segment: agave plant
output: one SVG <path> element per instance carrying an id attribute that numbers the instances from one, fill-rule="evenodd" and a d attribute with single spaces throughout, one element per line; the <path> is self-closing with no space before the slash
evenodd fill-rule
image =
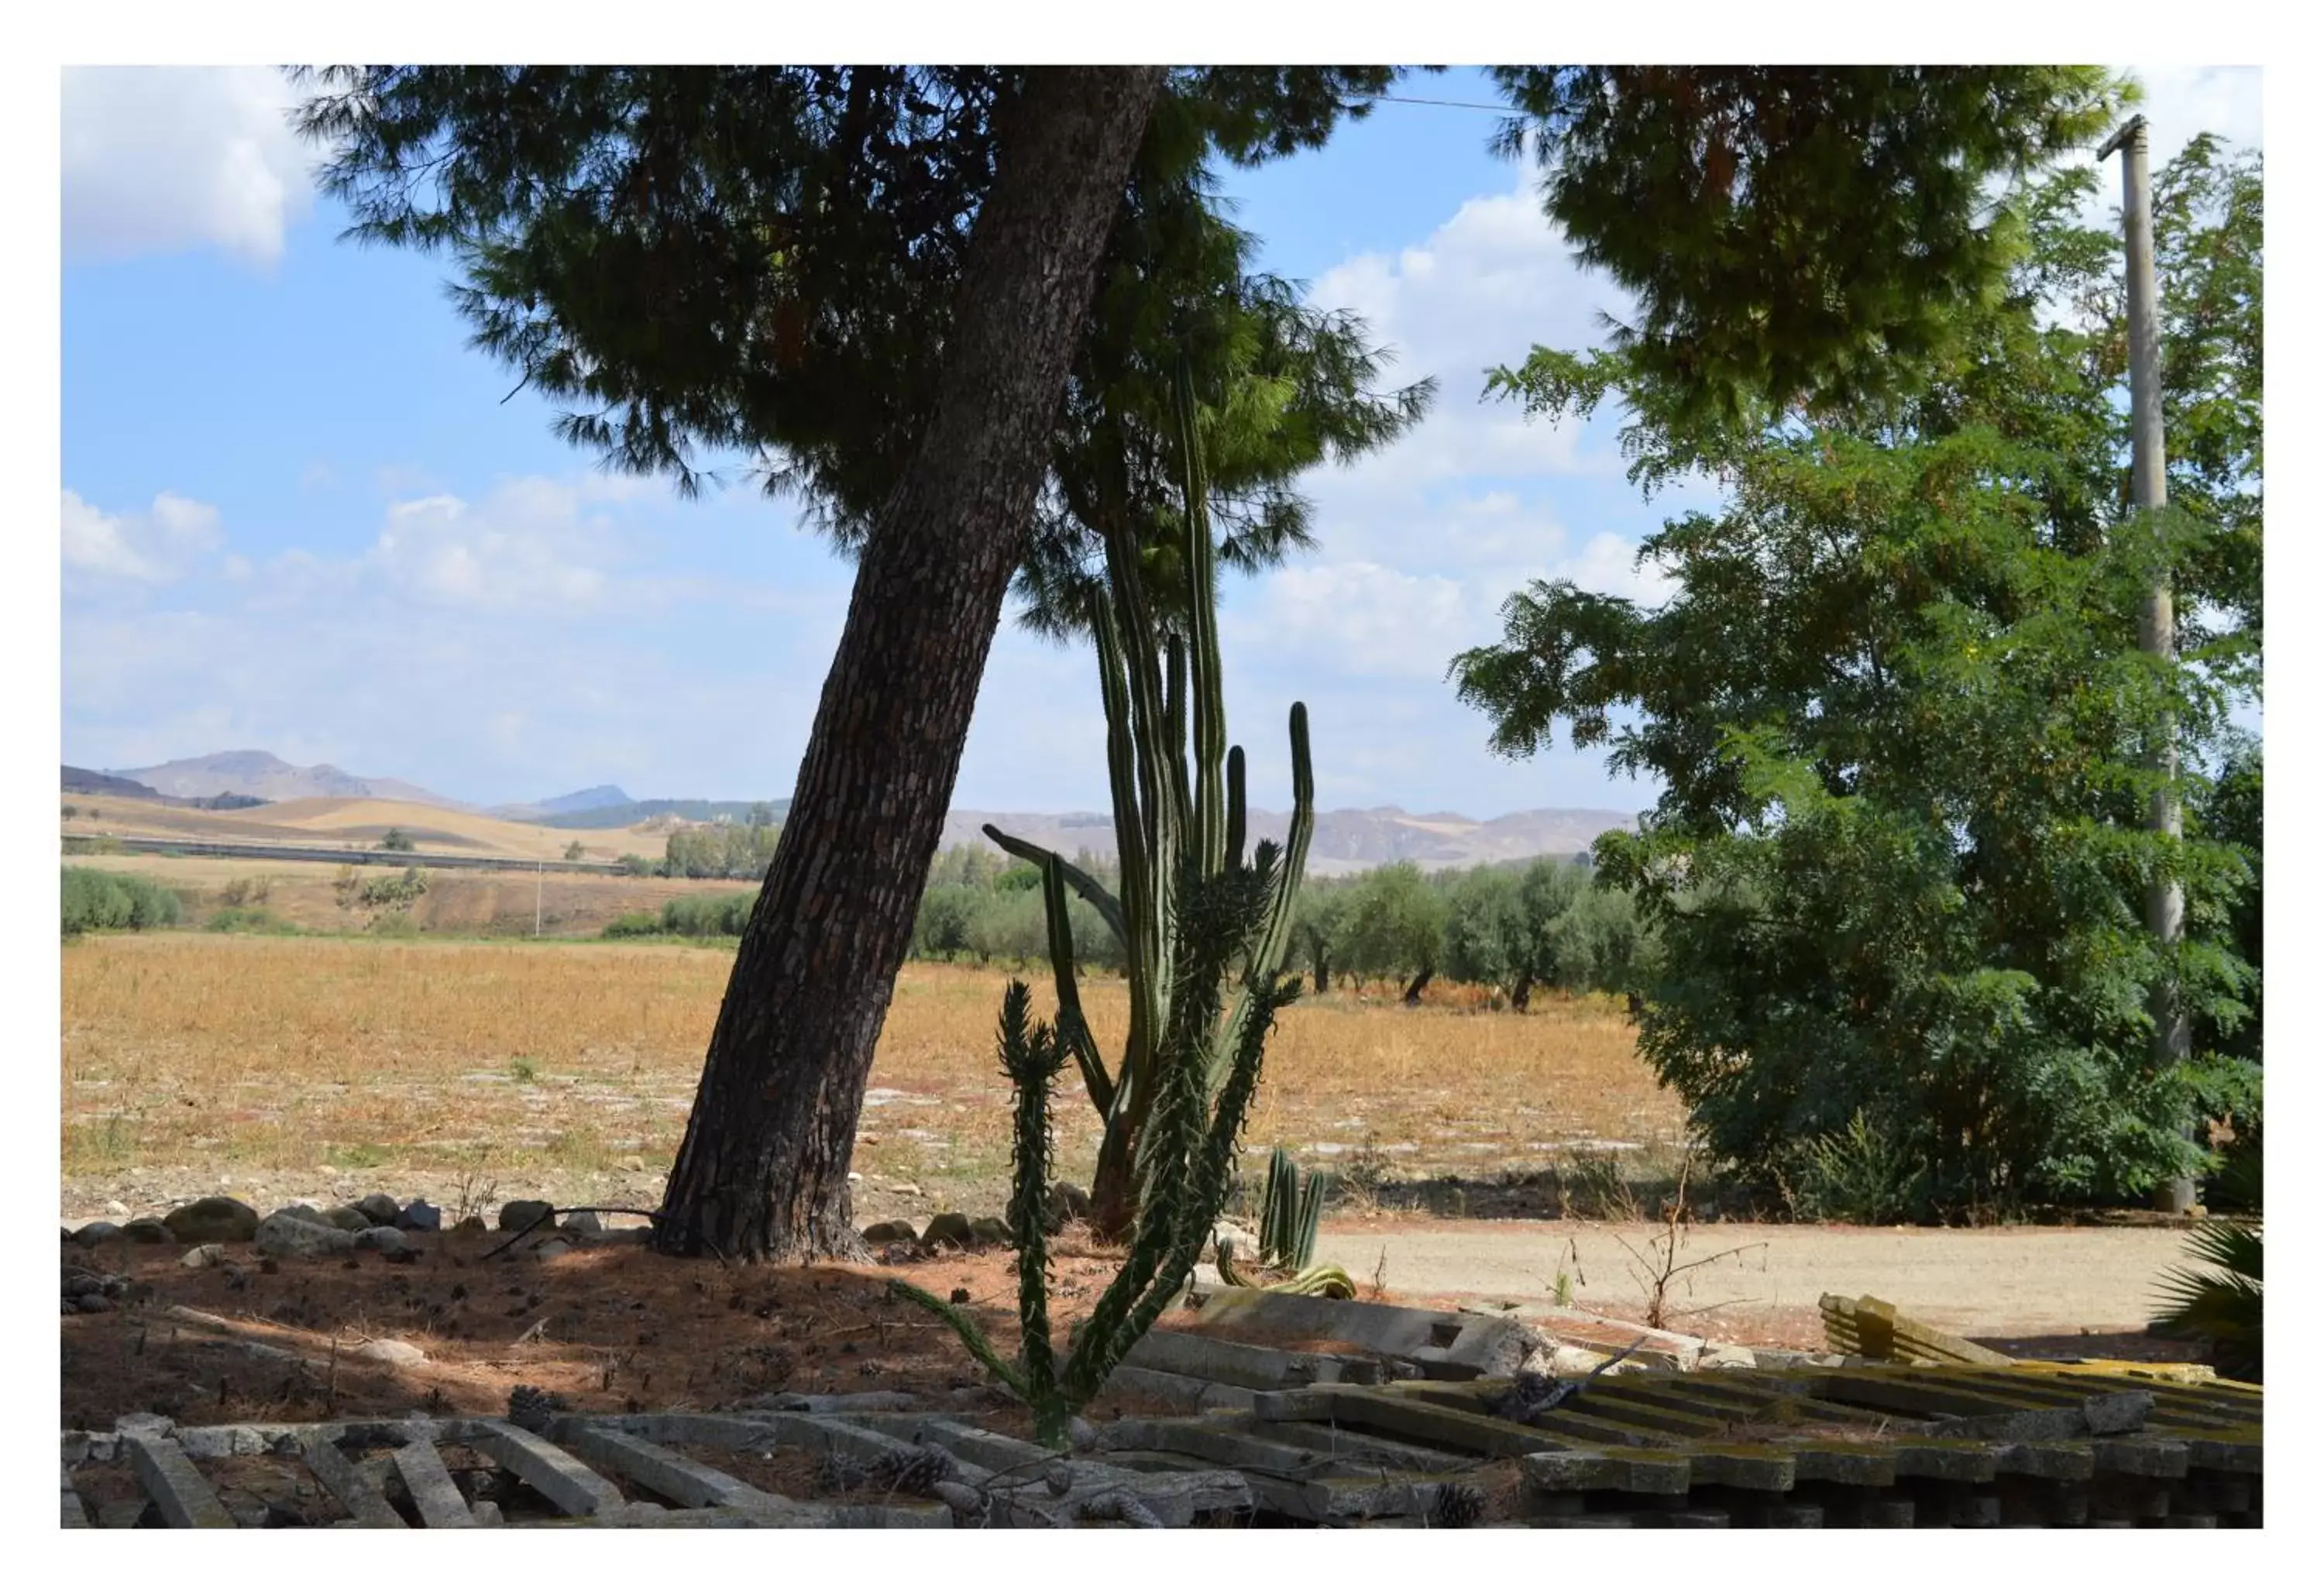
<path id="1" fill-rule="evenodd" d="M 2163 1313 L 2153 1326 L 2158 1332 L 2200 1337 L 2211 1342 L 2216 1368 L 2222 1376 L 2257 1381 L 2262 1376 L 2263 1281 L 2261 1226 L 2257 1223 L 2214 1218 L 2200 1224 L 2191 1233 L 2187 1248 L 2190 1263 L 2167 1269 L 2161 1278 L 2158 1303 Z"/>

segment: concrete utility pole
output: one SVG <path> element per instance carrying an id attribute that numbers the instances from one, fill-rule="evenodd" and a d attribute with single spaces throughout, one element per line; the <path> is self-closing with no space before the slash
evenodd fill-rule
<path id="1" fill-rule="evenodd" d="M 535 935 L 537 939 L 542 934 L 542 887 L 545 875 L 545 862 L 537 861 L 536 880 L 536 921 Z"/>
<path id="2" fill-rule="evenodd" d="M 2098 160 L 2122 152 L 2133 454 L 2131 481 L 2132 508 L 2141 516 L 2159 515 L 2166 502 L 2160 338 L 2145 118 L 2135 115 L 2098 151 Z M 2190 1052 L 2190 1030 L 2174 981 L 2166 975 L 2152 995 L 2150 1008 L 2154 1022 L 2153 1060 L 2164 1069 L 2187 1061 Z M 2174 842 L 2183 832 L 2175 784 L 2178 766 L 2175 723 L 2167 718 L 2149 761 L 2160 779 L 2152 801 L 2149 829 Z M 2174 599 L 2166 567 L 2146 595 L 2139 619 L 2141 650 L 2166 661 L 2175 659 Z M 2184 913 L 2183 887 L 2167 874 L 2149 885 L 2146 904 L 2148 926 L 2167 955 L 2181 939 Z M 2167 1183 L 2156 1191 L 2155 1204 L 2161 1211 L 2183 1214 L 2196 1203 L 2194 1180 L 2183 1176 Z M 2189 1126 L 2189 1139 L 2200 1142 L 2200 1126 Z"/>

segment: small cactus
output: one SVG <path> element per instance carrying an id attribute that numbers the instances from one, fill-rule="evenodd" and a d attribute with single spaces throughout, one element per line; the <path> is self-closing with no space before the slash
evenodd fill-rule
<path id="1" fill-rule="evenodd" d="M 1307 1175 L 1303 1185 L 1297 1166 L 1287 1151 L 1278 1147 L 1272 1155 L 1265 1188 L 1259 1239 L 1261 1265 L 1298 1272 L 1306 1269 L 1312 1261 L 1329 1176 L 1321 1170 Z"/>

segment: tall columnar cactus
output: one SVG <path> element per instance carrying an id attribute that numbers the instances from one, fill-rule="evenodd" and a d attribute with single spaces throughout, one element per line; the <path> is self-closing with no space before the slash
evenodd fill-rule
<path id="1" fill-rule="evenodd" d="M 1105 551 L 1110 598 L 1093 612 L 1120 880 L 1119 898 L 1054 852 L 987 825 L 986 833 L 1000 846 L 1056 875 L 1094 907 L 1124 947 L 1131 1002 L 1128 1033 L 1118 1062 L 1109 1070 L 1081 1009 L 1064 892 L 1048 893 L 1048 931 L 1057 1005 L 1056 1034 L 1077 1066 L 1104 1129 L 1093 1190 L 1093 1223 L 1102 1235 L 1126 1236 L 1137 1215 L 1165 1071 L 1157 1064 L 1165 1036 L 1190 981 L 1203 979 L 1183 924 L 1190 901 L 1220 882 L 1252 877 L 1244 861 L 1246 815 L 1243 750 L 1227 745 L 1215 608 L 1214 556 L 1192 395 L 1182 377 L 1178 410 L 1184 483 L 1185 631 L 1164 632 L 1142 585 L 1138 539 L 1123 525 L 1108 530 Z M 1313 784 L 1305 705 L 1294 704 L 1289 717 L 1295 809 L 1245 955 L 1247 982 L 1222 1026 L 1205 1040 L 1205 1094 L 1216 1094 L 1258 1007 L 1252 990 L 1273 990 L 1289 950 L 1295 905 L 1313 826 Z"/>
<path id="2" fill-rule="evenodd" d="M 1296 892 L 1314 819 L 1305 706 L 1290 710 L 1296 806 L 1286 845 L 1262 841 L 1245 860 L 1244 757 L 1226 743 L 1215 622 L 1212 541 L 1191 396 L 1183 379 L 1179 393 L 1185 506 L 1186 631 L 1165 638 L 1141 585 L 1136 539 L 1119 529 L 1107 540 L 1110 600 L 1094 614 L 1122 885 L 1118 898 L 1056 854 L 990 829 L 996 842 L 1040 866 L 1057 1007 L 1054 1026 L 1031 1021 L 1027 988 L 1012 981 L 1002 1003 L 998 1043 L 1016 1098 L 1014 1182 L 1009 1219 L 1018 1248 L 1021 1350 L 1013 1360 L 998 1354 L 966 1313 L 899 1280 L 890 1289 L 945 1318 L 987 1368 L 1033 1407 L 1038 1435 L 1053 1444 L 1185 1282 L 1230 1195 L 1238 1144 L 1277 1011 L 1298 996 L 1299 980 L 1283 976 Z M 1105 1128 L 1093 1206 L 1098 1226 L 1128 1245 L 1120 1269 L 1059 1358 L 1050 1334 L 1043 1207 L 1052 1160 L 1048 1092 L 1070 1056 Z M 1093 903 L 1128 951 L 1131 1002 L 1129 1036 L 1119 1063 L 1108 1069 L 1080 1006 L 1067 889 Z"/>

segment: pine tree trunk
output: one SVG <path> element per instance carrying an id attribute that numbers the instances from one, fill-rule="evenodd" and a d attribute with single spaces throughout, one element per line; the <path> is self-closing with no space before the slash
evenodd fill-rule
<path id="1" fill-rule="evenodd" d="M 1528 1012 L 1530 999 L 1535 981 L 1534 974 L 1529 971 L 1522 973 L 1511 997 L 1511 1005 L 1514 1010 L 1521 1014 Z"/>
<path id="2" fill-rule="evenodd" d="M 1425 987 L 1433 979 L 1434 972 L 1433 966 L 1424 965 L 1405 990 L 1402 1000 L 1405 1006 L 1417 1006 L 1421 1000 L 1421 995 Z"/>
<path id="3" fill-rule="evenodd" d="M 1001 129 L 1000 167 L 973 234 L 936 409 L 862 552 L 844 629 L 824 689 L 779 843 L 736 957 L 682 1146 L 667 1186 L 655 1244 L 665 1252 L 753 1260 L 857 1251 L 846 1176 L 872 1059 L 940 832 L 1007 587 L 1022 555 L 1068 368 L 1092 297 L 1098 263 L 1164 73 L 1139 69 L 1032 69 Z"/>

